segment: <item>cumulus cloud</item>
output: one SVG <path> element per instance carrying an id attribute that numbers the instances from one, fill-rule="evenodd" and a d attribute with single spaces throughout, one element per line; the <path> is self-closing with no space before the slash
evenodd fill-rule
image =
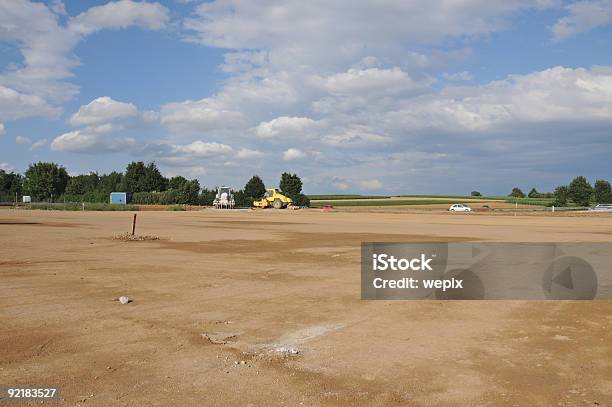
<path id="1" fill-rule="evenodd" d="M 430 82 L 423 81 L 419 82 L 415 82 L 408 74 L 397 67 L 389 69 L 372 68 L 363 70 L 357 69 L 349 69 L 348 71 L 332 75 L 325 78 L 318 78 L 323 88 L 330 93 L 336 95 L 363 95 L 382 94 L 399 93 L 408 90 L 426 87 Z"/>
<path id="2" fill-rule="evenodd" d="M 34 150 L 44 146 L 47 144 L 47 139 L 41 139 L 32 143 L 30 147 L 30 150 Z"/>
<path id="3" fill-rule="evenodd" d="M 283 160 L 288 161 L 302 159 L 306 157 L 306 153 L 296 148 L 288 148 L 283 154 Z"/>
<path id="4" fill-rule="evenodd" d="M 86 153 L 91 154 L 116 152 L 128 150 L 132 148 L 137 144 L 135 138 L 119 138 L 113 136 L 113 132 L 118 129 L 109 124 L 99 126 L 93 126 L 65 133 L 55 138 L 51 144 L 51 149 L 57 151 L 77 153 Z"/>
<path id="5" fill-rule="evenodd" d="M 110 122 L 117 119 L 122 119 L 137 116 L 137 107 L 130 103 L 119 102 L 112 99 L 110 97 L 104 96 L 95 99 L 87 105 L 81 106 L 77 112 L 72 115 L 69 121 L 71 125 L 75 126 L 86 125 L 91 125 Z"/>
<path id="6" fill-rule="evenodd" d="M 605 26 L 612 24 L 612 1 L 608 0 L 588 0 L 586 1 L 576 1 L 566 6 L 567 15 L 559 19 L 551 28 L 554 39 L 558 41 L 595 28 Z"/>
<path id="7" fill-rule="evenodd" d="M 317 126 L 316 121 L 307 117 L 293 117 L 281 116 L 267 122 L 261 122 L 256 129 L 256 135 L 260 138 L 267 139 L 281 137 L 296 138 L 304 135 Z"/>
<path id="8" fill-rule="evenodd" d="M 248 159 L 259 158 L 263 156 L 264 155 L 262 151 L 251 149 L 246 148 L 242 148 L 236 153 L 236 158 L 241 159 Z"/>
<path id="9" fill-rule="evenodd" d="M 240 127 L 243 123 L 243 116 L 241 112 L 230 110 L 214 99 L 208 98 L 197 101 L 187 101 L 179 103 L 170 103 L 161 107 L 160 118 L 161 124 L 175 131 L 184 131 L 186 130 L 197 131 L 231 128 L 235 128 Z"/>
<path id="10" fill-rule="evenodd" d="M 588 119 L 609 121 L 612 116 L 612 67 L 597 67 L 592 69 L 556 67 L 524 75 L 511 75 L 506 80 L 492 82 L 485 85 L 457 88 L 448 88 L 439 93 L 406 102 L 403 108 L 387 114 L 386 119 L 397 127 L 413 129 L 429 127 L 434 128 L 477 130 L 485 130 L 497 126 L 534 122 L 583 121 Z"/>
<path id="11" fill-rule="evenodd" d="M 0 85 L 0 119 L 5 120 L 11 120 L 34 116 L 55 117 L 61 112 L 61 108 L 53 107 L 41 97 L 36 95 L 21 93 L 13 89 Z"/>
<path id="12" fill-rule="evenodd" d="M 73 98 L 78 92 L 78 87 L 68 81 L 73 75 L 72 70 L 80 63 L 73 54 L 73 49 L 85 36 L 102 29 L 116 29 L 135 25 L 147 29 L 159 29 L 164 27 L 168 21 L 169 11 L 157 3 L 136 2 L 128 0 L 122 0 L 91 8 L 76 17 L 68 18 L 64 25 L 59 18 L 65 11 L 61 2 L 55 1 L 48 5 L 41 2 L 34 2 L 23 0 L 0 0 L 0 40 L 16 44 L 23 59 L 21 63 L 8 65 L 0 75 L 0 119 L 4 120 L 38 116 L 53 117 L 61 113 L 61 109 L 57 105 Z"/>
<path id="13" fill-rule="evenodd" d="M 70 31 L 83 35 L 88 35 L 103 29 L 119 29 L 134 26 L 151 30 L 158 30 L 164 28 L 167 24 L 169 20 L 169 10 L 165 7 L 158 3 L 139 2 L 128 0 L 120 0 L 115 2 L 110 2 L 103 5 L 91 7 L 86 11 L 70 19 L 68 27 Z"/>

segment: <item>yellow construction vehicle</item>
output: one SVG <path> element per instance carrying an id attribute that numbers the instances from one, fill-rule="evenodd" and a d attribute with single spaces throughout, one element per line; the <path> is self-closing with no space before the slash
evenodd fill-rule
<path id="1" fill-rule="evenodd" d="M 293 203 L 292 199 L 284 195 L 276 189 L 272 188 L 273 189 L 266 189 L 266 192 L 263 198 L 253 203 L 254 207 L 261 208 L 273 207 L 274 209 L 278 209 L 285 208 L 292 205 Z"/>

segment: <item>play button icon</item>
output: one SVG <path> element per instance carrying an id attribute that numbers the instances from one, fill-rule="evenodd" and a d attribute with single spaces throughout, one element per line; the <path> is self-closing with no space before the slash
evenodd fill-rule
<path id="1" fill-rule="evenodd" d="M 589 300 L 595 298 L 597 291 L 597 277 L 591 265 L 581 258 L 570 256 L 564 256 L 554 260 L 543 276 L 543 287 L 546 297 L 550 299 L 569 300 Z"/>

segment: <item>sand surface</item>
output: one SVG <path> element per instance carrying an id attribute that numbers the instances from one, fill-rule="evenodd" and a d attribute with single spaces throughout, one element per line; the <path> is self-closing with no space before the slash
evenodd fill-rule
<path id="1" fill-rule="evenodd" d="M 0 386 L 60 386 L 62 400 L 44 405 L 127 406 L 277 405 L 296 406 L 338 405 L 491 406 L 575 406 L 612 405 L 612 301 L 568 302 L 486 301 L 360 301 L 360 243 L 364 241 L 567 241 L 571 242 L 612 241 L 612 216 L 581 216 L 545 213 L 514 216 L 487 214 L 328 212 L 313 210 L 139 212 L 137 233 L 160 236 L 159 242 L 123 242 L 111 238 L 130 229 L 132 213 L 0 210 Z M 134 301 L 122 306 L 116 299 L 125 294 Z"/>

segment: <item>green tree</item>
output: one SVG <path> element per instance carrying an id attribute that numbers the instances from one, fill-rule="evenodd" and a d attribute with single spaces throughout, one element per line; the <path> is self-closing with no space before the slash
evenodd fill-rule
<path id="1" fill-rule="evenodd" d="M 517 187 L 513 187 L 512 191 L 509 196 L 511 197 L 520 198 L 524 198 L 525 196 L 525 195 L 521 189 Z"/>
<path id="2" fill-rule="evenodd" d="M 597 203 L 605 203 L 609 204 L 612 203 L 612 188 L 610 183 L 605 180 L 601 179 L 595 181 L 594 188 L 594 198 Z"/>
<path id="3" fill-rule="evenodd" d="M 301 193 L 302 189 L 302 182 L 300 178 L 296 174 L 284 173 L 283 172 L 279 186 L 282 192 L 293 200 L 294 204 L 298 206 L 310 206 L 310 202 L 309 198 L 305 195 Z"/>
<path id="4" fill-rule="evenodd" d="M 79 175 L 69 178 L 66 188 L 65 193 L 73 195 L 84 195 L 82 194 L 93 192 L 97 190 L 99 182 L 99 178 L 96 172 L 91 172 L 93 173 Z"/>
<path id="5" fill-rule="evenodd" d="M 54 163 L 44 162 L 38 162 L 29 166 L 25 174 L 24 185 L 24 190 L 36 200 L 49 199 L 53 197 L 58 197 L 65 192 L 69 177 L 65 168 Z"/>
<path id="6" fill-rule="evenodd" d="M 98 191 L 106 194 L 110 194 L 112 192 L 127 192 L 123 187 L 122 189 L 123 174 L 119 172 L 113 171 L 112 173 L 101 175 L 99 179 Z"/>
<path id="7" fill-rule="evenodd" d="M 554 199 L 555 197 L 554 205 L 557 206 L 565 206 L 567 205 L 568 197 L 568 187 L 566 186 L 559 186 L 555 189 L 554 194 Z"/>
<path id="8" fill-rule="evenodd" d="M 12 201 L 16 194 L 21 195 L 23 187 L 23 178 L 20 174 L 13 172 L 7 172 L 1 169 L 0 170 L 0 196 L 3 196 L 0 199 L 6 199 Z"/>
<path id="9" fill-rule="evenodd" d="M 538 198 L 540 197 L 540 193 L 534 188 L 532 188 L 528 194 L 527 196 L 530 198 Z"/>
<path id="10" fill-rule="evenodd" d="M 470 195 L 475 197 L 479 197 L 483 195 L 478 191 L 472 191 Z"/>
<path id="11" fill-rule="evenodd" d="M 302 188 L 302 182 L 300 178 L 295 174 L 286 173 L 286 172 L 281 175 L 281 179 L 279 185 L 280 190 L 286 195 L 293 199 L 298 196 L 301 192 Z"/>
<path id="12" fill-rule="evenodd" d="M 179 190 L 180 202 L 178 203 L 184 204 L 188 204 L 197 205 L 199 201 L 200 185 L 198 180 L 194 179 L 190 181 L 186 181 L 180 188 Z"/>
<path id="13" fill-rule="evenodd" d="M 257 200 L 262 198 L 266 191 L 265 186 L 262 180 L 258 175 L 254 175 L 246 184 L 244 188 L 244 192 L 246 196 L 252 197 L 253 199 Z"/>
<path id="14" fill-rule="evenodd" d="M 185 178 L 181 176 L 175 176 L 170 179 L 168 183 L 168 188 L 170 189 L 174 189 L 179 190 L 189 181 Z"/>
<path id="15" fill-rule="evenodd" d="M 575 203 L 580 206 L 587 206 L 590 204 L 591 198 L 593 194 L 593 189 L 584 176 L 578 176 L 571 181 L 568 188 L 568 195 L 571 200 Z"/>
<path id="16" fill-rule="evenodd" d="M 143 192 L 164 191 L 167 185 L 167 181 L 160 173 L 154 162 L 152 162 L 146 165 L 142 162 L 133 162 L 128 164 L 124 178 L 123 186 L 125 187 L 126 191 L 131 193 L 138 192 Z"/>

